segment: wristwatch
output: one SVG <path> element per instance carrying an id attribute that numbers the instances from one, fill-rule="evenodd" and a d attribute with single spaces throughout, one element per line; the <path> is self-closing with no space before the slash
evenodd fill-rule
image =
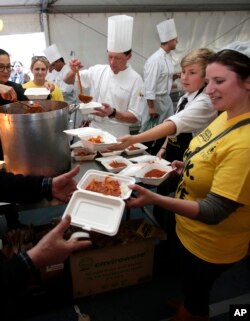
<path id="1" fill-rule="evenodd" d="M 116 115 L 116 110 L 114 107 L 112 113 L 107 117 L 111 118 L 114 118 Z"/>

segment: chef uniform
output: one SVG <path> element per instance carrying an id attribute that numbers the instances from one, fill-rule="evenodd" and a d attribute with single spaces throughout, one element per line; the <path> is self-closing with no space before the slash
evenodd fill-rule
<path id="1" fill-rule="evenodd" d="M 65 83 L 63 79 L 67 74 L 70 70 L 69 66 L 65 64 L 62 69 L 58 72 L 59 71 L 53 70 L 48 74 L 46 79 L 55 83 L 56 83 L 62 92 L 65 101 L 70 104 L 75 104 L 76 102 L 76 94 L 74 85 L 70 85 Z M 50 64 L 52 64 L 56 61 L 63 57 L 62 56 L 59 51 L 56 45 L 54 44 L 44 50 L 44 53 Z"/>
<path id="2" fill-rule="evenodd" d="M 118 111 L 125 112 L 131 112 L 138 120 L 140 123 L 144 111 L 145 113 L 145 106 L 143 94 L 143 81 L 140 75 L 129 66 L 115 75 L 109 65 L 95 65 L 86 70 L 81 70 L 80 72 L 82 84 L 87 88 L 90 88 L 90 94 L 93 98 L 93 100 L 102 103 L 106 103 L 110 105 Z M 132 49 L 133 18 L 125 15 L 119 15 L 117 16 L 111 16 L 108 20 L 108 32 L 107 51 L 114 53 L 123 53 Z M 121 137 L 130 133 L 130 123 L 121 122 L 115 119 L 116 118 L 92 116 L 90 126 L 104 130 L 117 137 Z"/>
<path id="3" fill-rule="evenodd" d="M 165 119 L 173 115 L 174 111 L 173 107 L 173 103 L 170 97 L 171 90 L 173 81 L 174 67 L 172 61 L 171 52 L 167 53 L 163 48 L 159 48 L 153 55 L 148 58 L 144 66 L 144 74 L 145 92 L 145 96 L 146 100 L 153 100 L 155 109 L 157 114 L 159 115 L 158 124 L 162 123 Z M 171 19 L 164 21 L 157 25 L 157 28 L 161 44 L 164 43 L 176 38 L 177 38 L 177 34 L 175 26 L 174 19 Z M 143 122 L 146 122 L 149 117 L 148 112 L 145 117 Z"/>

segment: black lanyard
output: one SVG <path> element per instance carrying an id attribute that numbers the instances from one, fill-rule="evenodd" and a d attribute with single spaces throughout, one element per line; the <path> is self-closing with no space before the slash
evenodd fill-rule
<path id="1" fill-rule="evenodd" d="M 185 169 L 185 164 L 187 164 L 187 163 L 190 159 L 192 157 L 213 142 L 224 136 L 231 131 L 240 127 L 244 125 L 250 124 L 250 118 L 248 118 L 243 120 L 242 120 L 237 123 L 226 129 L 215 137 L 208 142 L 202 146 L 198 147 L 192 152 L 190 154 L 185 161 L 184 167 Z"/>

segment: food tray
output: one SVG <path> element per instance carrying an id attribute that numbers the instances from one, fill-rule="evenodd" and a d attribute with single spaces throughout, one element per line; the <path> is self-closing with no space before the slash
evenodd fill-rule
<path id="1" fill-rule="evenodd" d="M 92 231 L 104 234 L 111 236 L 115 235 L 118 231 L 122 217 L 125 205 L 125 203 L 122 199 L 115 197 L 107 197 L 100 194 L 84 191 L 78 191 L 74 192 L 71 199 L 66 208 L 63 216 L 70 214 L 71 216 L 71 224 L 80 227 L 84 230 L 88 231 Z"/>
<path id="2" fill-rule="evenodd" d="M 80 107 L 79 108 L 80 112 L 84 115 L 90 114 L 95 111 L 96 108 L 103 108 L 102 104 L 101 104 L 98 102 L 91 101 L 91 102 L 84 104 L 86 103 L 80 103 Z"/>
<path id="3" fill-rule="evenodd" d="M 83 176 L 76 187 L 80 190 L 86 190 L 86 188 L 90 183 L 93 179 L 95 179 L 99 181 L 104 181 L 104 179 L 108 176 L 113 178 L 118 181 L 119 181 L 121 188 L 121 195 L 119 198 L 123 199 L 127 199 L 130 197 L 132 190 L 127 186 L 135 183 L 135 178 L 131 177 L 122 176 L 117 174 L 104 172 L 103 171 L 93 170 L 88 170 Z M 92 192 L 88 192 L 91 193 L 100 195 L 100 193 Z M 106 195 L 105 194 L 105 198 L 111 197 Z"/>
<path id="4" fill-rule="evenodd" d="M 97 154 L 96 152 L 89 152 L 89 150 L 83 147 L 77 147 L 79 148 L 75 148 L 71 151 L 71 155 L 76 161 L 93 160 Z M 85 153 L 85 156 L 84 154 L 80 155 L 82 154 L 80 153 Z"/>
<path id="5" fill-rule="evenodd" d="M 125 149 L 125 153 L 128 155 L 137 155 L 142 153 L 148 148 L 147 146 L 140 143 L 136 143 L 136 144 L 131 145 L 137 148 L 137 149 L 130 150 L 129 147 Z"/>
<path id="6" fill-rule="evenodd" d="M 119 172 L 127 167 L 132 164 L 129 160 L 125 158 L 120 156 L 121 157 L 117 156 L 119 157 L 108 159 L 104 159 L 101 161 L 102 165 L 106 168 L 106 170 L 112 173 L 119 173 Z M 121 162 L 127 165 L 122 167 L 117 167 L 115 168 L 109 165 L 114 161 Z"/>
<path id="7" fill-rule="evenodd" d="M 170 166 L 163 166 L 160 164 L 155 163 L 151 164 L 147 164 L 147 165 L 143 167 L 137 172 L 136 177 L 139 178 L 142 183 L 151 185 L 156 186 L 160 185 L 160 184 L 168 178 L 170 174 L 174 169 Z M 164 175 L 159 178 L 153 178 L 155 177 L 148 178 L 150 177 L 145 178 L 144 175 L 149 171 L 154 169 L 158 169 L 166 172 Z"/>

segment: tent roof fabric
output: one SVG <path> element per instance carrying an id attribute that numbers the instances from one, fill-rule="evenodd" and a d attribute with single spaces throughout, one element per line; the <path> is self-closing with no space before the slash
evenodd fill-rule
<path id="1" fill-rule="evenodd" d="M 83 0 L 1 0 L 1 4 L 0 6 L 2 15 L 3 14 L 34 13 L 84 13 L 93 12 L 97 13 L 104 12 L 166 12 L 211 11 L 235 11 L 250 10 L 250 0 L 211 0 L 207 1 L 201 0 L 155 0 L 152 5 L 152 0 L 109 0 L 105 1 L 95 0 L 85 0 L 83 5 Z"/>

